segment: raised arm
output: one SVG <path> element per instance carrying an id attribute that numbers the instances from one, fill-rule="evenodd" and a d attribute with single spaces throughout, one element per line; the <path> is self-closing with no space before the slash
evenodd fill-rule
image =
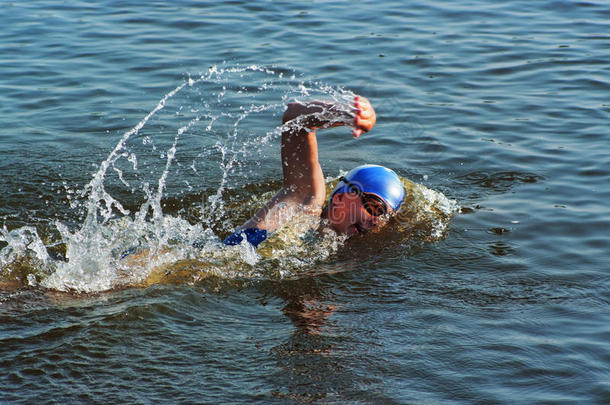
<path id="1" fill-rule="evenodd" d="M 319 214 L 325 199 L 325 187 L 324 176 L 318 158 L 318 148 L 315 130 L 320 129 L 348 125 L 353 127 L 353 134 L 356 138 L 373 127 L 375 123 L 375 113 L 368 100 L 357 95 L 352 105 L 329 102 L 314 101 L 307 103 L 289 103 L 283 117 L 284 130 L 282 134 L 281 151 L 281 158 L 283 173 L 283 185 L 281 190 L 266 204 L 257 211 L 240 229 L 256 228 L 271 232 L 282 226 L 296 213 L 306 211 L 312 214 Z"/>

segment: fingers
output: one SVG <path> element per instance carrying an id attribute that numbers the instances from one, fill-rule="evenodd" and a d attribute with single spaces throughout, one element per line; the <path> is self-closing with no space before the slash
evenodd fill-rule
<path id="1" fill-rule="evenodd" d="M 354 105 L 356 109 L 357 115 L 363 118 L 368 119 L 372 118 L 375 114 L 374 110 L 371 104 L 368 99 L 364 98 L 365 97 L 356 96 L 354 101 Z"/>
<path id="2" fill-rule="evenodd" d="M 374 111 L 369 100 L 358 95 L 354 97 L 354 104 L 356 115 L 354 121 L 354 129 L 352 133 L 356 138 L 362 134 L 369 131 L 375 124 L 376 120 L 376 116 Z"/>
<path id="3" fill-rule="evenodd" d="M 359 115 L 359 116 L 356 117 L 355 122 L 357 128 L 363 128 L 361 129 L 368 127 L 370 123 L 370 119 L 365 118 Z"/>

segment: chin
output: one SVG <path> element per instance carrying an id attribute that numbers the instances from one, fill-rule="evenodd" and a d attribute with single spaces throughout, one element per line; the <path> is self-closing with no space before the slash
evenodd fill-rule
<path id="1" fill-rule="evenodd" d="M 346 235 L 350 237 L 361 234 L 360 233 L 359 230 L 353 225 L 348 225 L 341 233 Z"/>
<path id="2" fill-rule="evenodd" d="M 346 235 L 351 236 L 355 233 L 353 230 L 350 231 L 351 226 L 343 226 L 340 224 L 331 224 L 331 228 L 338 234 Z"/>

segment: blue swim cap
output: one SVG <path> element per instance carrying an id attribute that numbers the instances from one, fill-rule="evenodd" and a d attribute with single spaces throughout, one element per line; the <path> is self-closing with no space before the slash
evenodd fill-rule
<path id="1" fill-rule="evenodd" d="M 343 177 L 352 184 L 359 188 L 362 192 L 375 194 L 382 198 L 394 211 L 399 209 L 405 196 L 405 191 L 402 182 L 397 174 L 392 170 L 383 166 L 366 164 L 355 168 L 350 171 Z M 337 193 L 350 192 L 350 187 L 341 180 L 331 194 L 331 199 Z"/>

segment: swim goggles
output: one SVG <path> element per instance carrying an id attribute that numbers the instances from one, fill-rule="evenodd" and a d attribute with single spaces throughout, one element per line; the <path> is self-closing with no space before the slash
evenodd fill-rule
<path id="1" fill-rule="evenodd" d="M 388 209 L 386 204 L 382 198 L 374 194 L 364 192 L 356 185 L 352 183 L 342 176 L 338 179 L 349 187 L 349 189 L 360 197 L 363 205 L 366 211 L 372 216 L 378 217 L 383 215 L 387 213 Z"/>

